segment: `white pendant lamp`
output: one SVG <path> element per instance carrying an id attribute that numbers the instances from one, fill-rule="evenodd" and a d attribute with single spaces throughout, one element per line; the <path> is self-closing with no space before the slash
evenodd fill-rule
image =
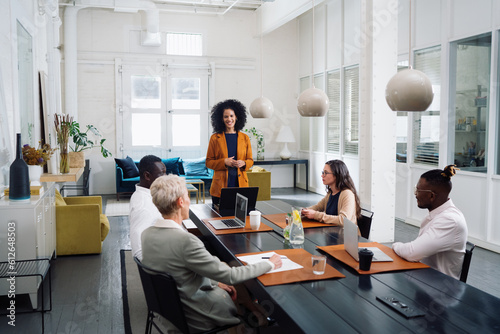
<path id="1" fill-rule="evenodd" d="M 249 110 L 250 108 L 250 114 L 255 118 L 269 118 L 272 116 L 273 112 L 274 109 L 273 104 L 268 98 L 262 96 L 260 97 L 255 99 L 251 104 Z"/>
<path id="2" fill-rule="evenodd" d="M 267 98 L 263 96 L 263 43 L 262 20 L 262 15 L 261 18 L 261 26 L 260 47 L 261 69 L 260 73 L 261 79 L 261 96 L 255 99 L 251 104 L 249 109 L 250 113 L 253 118 L 269 118 L 272 116 L 274 109 L 273 103 Z"/>
<path id="3" fill-rule="evenodd" d="M 299 96 L 297 106 L 299 112 L 302 116 L 307 117 L 320 117 L 325 115 L 328 109 L 329 105 L 329 100 L 327 95 L 321 90 L 317 88 L 313 87 L 308 89 L 307 89 Z"/>
<path id="4" fill-rule="evenodd" d="M 409 68 L 399 72 L 390 79 L 386 87 L 386 100 L 390 108 L 394 111 L 425 111 L 431 104 L 434 96 L 431 82 L 427 76 L 422 72 L 411 68 L 411 1 L 409 1 L 409 27 Z"/>
<path id="5" fill-rule="evenodd" d="M 306 91 L 302 92 L 298 99 L 297 108 L 302 117 L 321 117 L 325 115 L 328 109 L 329 105 L 329 99 L 327 95 L 323 91 L 319 89 L 314 87 L 314 79 L 313 82 L 313 87 L 305 90 Z M 312 45 L 311 78 L 315 77 L 314 76 L 314 34 L 315 19 L 314 0 L 312 0 Z"/>

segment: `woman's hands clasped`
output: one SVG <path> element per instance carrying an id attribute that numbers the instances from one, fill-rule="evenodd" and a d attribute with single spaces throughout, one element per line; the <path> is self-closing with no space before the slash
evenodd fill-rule
<path id="1" fill-rule="evenodd" d="M 235 160 L 233 155 L 233 157 L 225 158 L 225 164 L 227 167 L 240 168 L 244 167 L 246 164 L 247 163 L 243 160 Z"/>

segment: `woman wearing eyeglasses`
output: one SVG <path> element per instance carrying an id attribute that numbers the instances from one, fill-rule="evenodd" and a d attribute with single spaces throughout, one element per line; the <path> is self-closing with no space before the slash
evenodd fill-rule
<path id="1" fill-rule="evenodd" d="M 346 165 L 340 160 L 331 160 L 325 163 L 322 173 L 322 177 L 323 183 L 326 187 L 327 194 L 320 202 L 315 205 L 302 210 L 302 215 L 310 219 L 333 225 L 343 226 L 343 222 L 340 217 L 345 217 L 356 223 L 357 219 L 361 214 L 360 202 L 353 182 L 350 176 Z"/>

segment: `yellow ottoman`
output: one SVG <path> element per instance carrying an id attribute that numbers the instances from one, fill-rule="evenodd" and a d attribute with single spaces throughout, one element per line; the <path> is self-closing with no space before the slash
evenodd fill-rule
<path id="1" fill-rule="evenodd" d="M 261 168 L 251 169 L 247 172 L 250 187 L 259 187 L 259 190 L 257 199 L 258 201 L 271 200 L 271 172 L 265 170 Z"/>

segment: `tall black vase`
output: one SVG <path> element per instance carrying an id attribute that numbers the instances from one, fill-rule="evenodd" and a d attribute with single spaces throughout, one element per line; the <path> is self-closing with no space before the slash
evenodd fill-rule
<path id="1" fill-rule="evenodd" d="M 17 147 L 16 158 L 10 167 L 9 195 L 9 200 L 25 200 L 30 198 L 30 186 L 28 166 L 24 160 L 22 154 L 21 134 L 19 132 L 17 135 Z"/>

